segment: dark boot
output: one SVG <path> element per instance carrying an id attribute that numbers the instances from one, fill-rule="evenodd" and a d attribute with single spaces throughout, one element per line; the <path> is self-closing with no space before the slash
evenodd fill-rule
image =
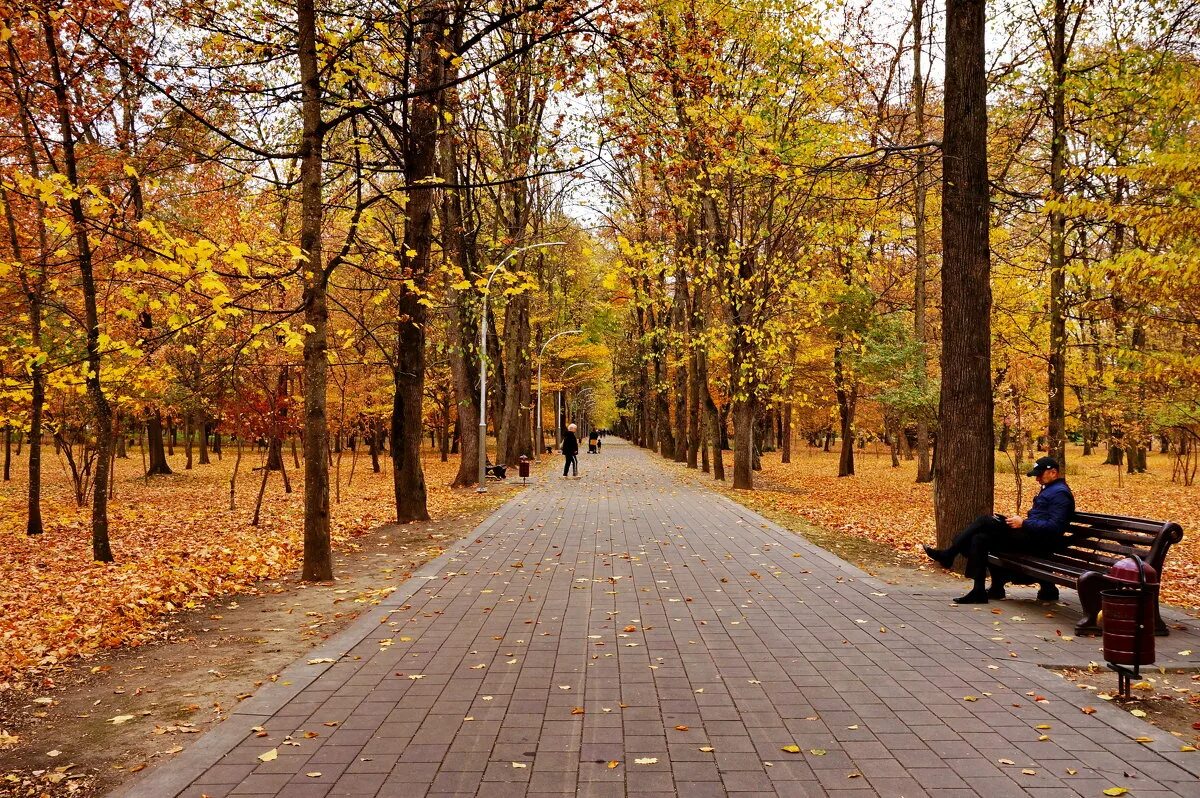
<path id="1" fill-rule="evenodd" d="M 980 588 L 975 588 L 965 595 L 961 597 L 953 599 L 954 603 L 959 604 L 987 604 L 989 600 L 987 591 Z"/>
<path id="2" fill-rule="evenodd" d="M 1060 597 L 1059 589 L 1054 583 L 1041 583 L 1036 598 L 1040 601 L 1057 601 Z"/>
<path id="3" fill-rule="evenodd" d="M 951 550 L 943 550 L 927 545 L 923 545 L 922 547 L 925 554 L 944 568 L 951 569 L 956 555 Z"/>
<path id="4" fill-rule="evenodd" d="M 987 598 L 993 600 L 1004 600 L 1006 596 L 1005 588 L 1003 584 L 994 584 L 986 591 Z"/>

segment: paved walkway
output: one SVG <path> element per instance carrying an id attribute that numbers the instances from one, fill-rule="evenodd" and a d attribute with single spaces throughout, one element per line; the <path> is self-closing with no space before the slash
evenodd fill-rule
<path id="1" fill-rule="evenodd" d="M 1179 752 L 1179 741 L 1034 664 L 1096 660 L 1096 640 L 1067 640 L 1073 613 L 1050 614 L 1034 603 L 1007 602 L 980 608 L 953 608 L 947 592 L 917 593 L 887 586 L 717 494 L 681 484 L 667 463 L 612 438 L 599 456 L 580 455 L 583 478 L 564 482 L 555 475 L 521 494 L 355 625 L 266 686 L 190 749 L 120 793 L 128 798 L 263 796 L 610 796 L 830 795 L 947 796 L 1100 796 L 1103 789 L 1122 785 L 1134 796 L 1199 794 L 1200 754 Z M 1165 652 L 1200 642 L 1192 633 L 1158 641 Z"/>

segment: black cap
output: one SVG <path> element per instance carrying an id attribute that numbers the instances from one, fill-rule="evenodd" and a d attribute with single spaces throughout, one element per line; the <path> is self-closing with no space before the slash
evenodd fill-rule
<path id="1" fill-rule="evenodd" d="M 1058 462 L 1053 457 L 1040 457 L 1035 463 L 1033 467 L 1027 474 L 1027 476 L 1034 477 L 1038 476 L 1047 470 L 1052 469 L 1058 470 L 1060 467 Z"/>

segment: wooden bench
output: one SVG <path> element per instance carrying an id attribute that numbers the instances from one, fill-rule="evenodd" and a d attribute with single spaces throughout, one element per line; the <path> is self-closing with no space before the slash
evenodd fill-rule
<path id="1" fill-rule="evenodd" d="M 1092 513 L 1076 512 L 1072 517 L 1061 547 L 1049 556 L 997 551 L 989 556 L 989 564 L 1002 569 L 1009 575 L 1021 575 L 1038 582 L 1052 583 L 1077 590 L 1085 615 L 1076 625 L 1076 634 L 1097 634 L 1101 631 L 1097 617 L 1101 608 L 1101 590 L 1117 584 L 1105 575 L 1111 565 L 1119 560 L 1136 554 L 1157 571 L 1161 580 L 1166 556 L 1170 547 L 1183 539 L 1183 529 L 1174 522 Z M 1168 635 L 1156 599 L 1155 608 L 1157 636 Z"/>

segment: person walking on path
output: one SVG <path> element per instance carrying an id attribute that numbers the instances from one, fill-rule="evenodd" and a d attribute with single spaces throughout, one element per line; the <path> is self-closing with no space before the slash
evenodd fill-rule
<path id="1" fill-rule="evenodd" d="M 578 439 L 576 435 L 577 425 L 573 423 L 568 425 L 567 430 L 563 438 L 561 447 L 561 451 L 565 459 L 563 473 L 565 479 L 568 475 L 568 471 L 574 469 L 574 476 L 578 477 L 578 462 L 577 458 L 579 447 Z"/>
<path id="2" fill-rule="evenodd" d="M 1005 597 L 1003 574 L 993 573 L 991 589 L 985 589 L 989 552 L 1012 551 L 1036 554 L 1049 554 L 1059 546 L 1075 508 L 1073 493 L 1060 473 L 1058 461 L 1048 456 L 1037 460 L 1026 476 L 1035 477 L 1043 487 L 1034 500 L 1027 517 L 992 515 L 978 517 L 957 534 L 948 548 L 942 550 L 925 544 L 922 549 L 932 559 L 947 569 L 951 568 L 956 557 L 961 554 L 967 557 L 966 575 L 974 580 L 973 588 L 965 595 L 953 600 L 959 604 L 975 604 L 988 603 L 989 598 L 1001 599 Z M 1050 583 L 1042 583 L 1037 597 L 1041 600 L 1058 599 L 1057 587 Z"/>

